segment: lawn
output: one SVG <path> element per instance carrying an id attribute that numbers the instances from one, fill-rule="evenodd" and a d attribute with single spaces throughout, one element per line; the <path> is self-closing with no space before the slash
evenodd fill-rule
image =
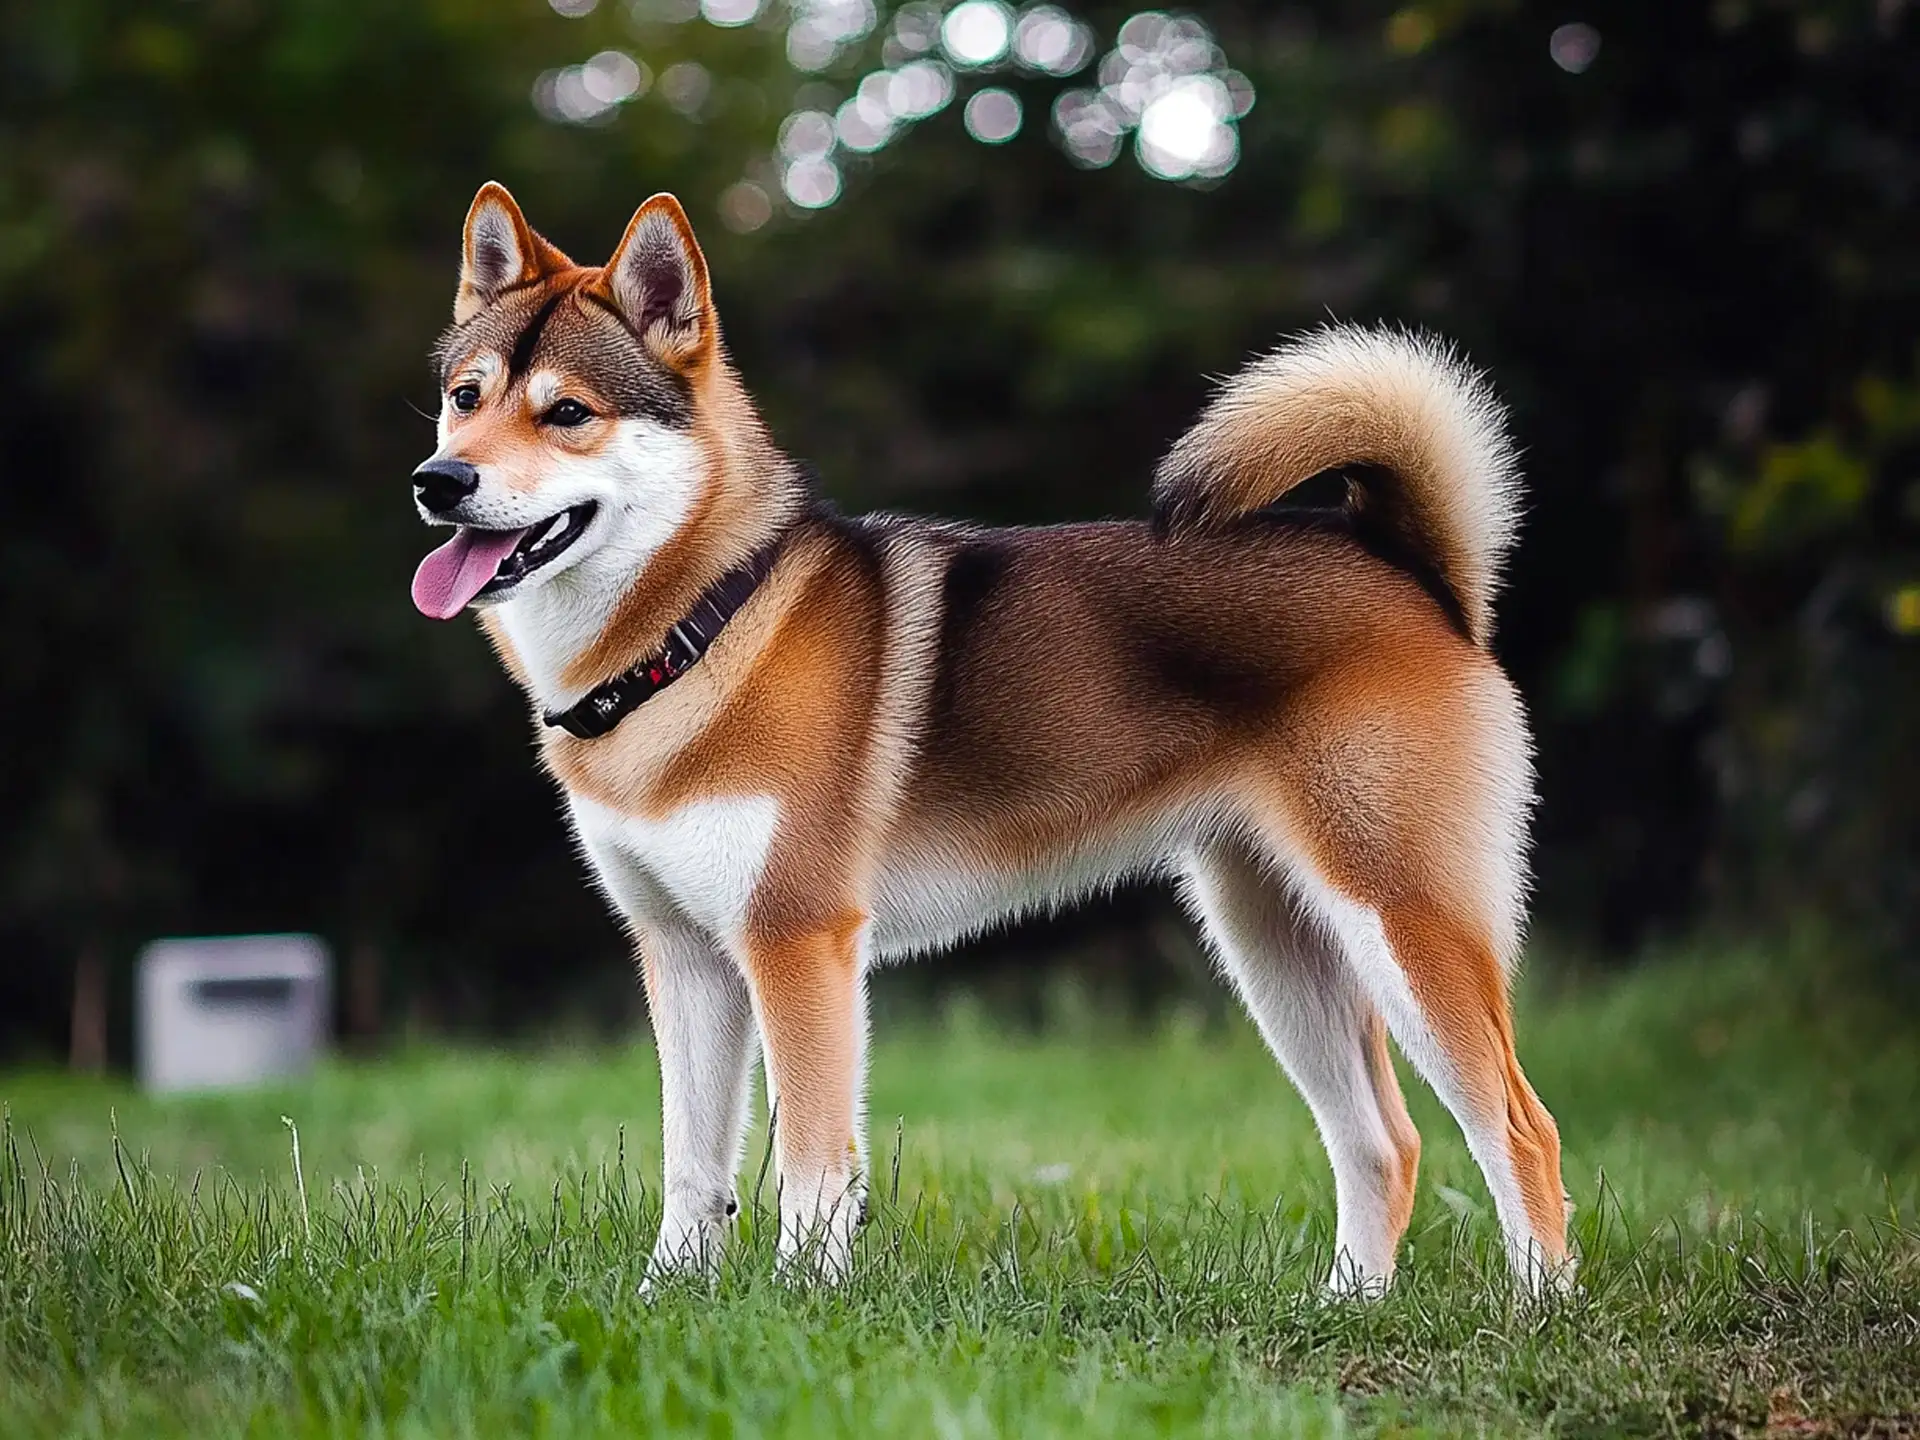
<path id="1" fill-rule="evenodd" d="M 635 1294 L 655 1212 L 657 1081 L 647 1047 L 510 1054 L 434 1049 L 330 1066 L 307 1084 L 241 1096 L 150 1101 L 123 1083 L 29 1073 L 0 1077 L 10 1118 L 0 1180 L 0 1433 L 935 1435 L 1390 1433 L 1913 1433 L 1920 1413 L 1920 1043 L 1896 1010 L 1854 999 L 1811 967 L 1727 958 L 1661 963 L 1617 981 L 1526 991 L 1522 1057 L 1562 1127 L 1584 1265 L 1581 1293 L 1548 1307 L 1517 1301 L 1505 1285 L 1488 1199 L 1455 1128 L 1415 1081 L 1408 1090 L 1426 1145 L 1420 1200 L 1394 1292 L 1376 1305 L 1326 1302 L 1332 1183 L 1308 1116 L 1245 1024 L 1173 1019 L 1149 1034 L 1084 1019 L 1043 1037 L 1009 1037 L 969 1014 L 884 1031 L 875 1045 L 871 1109 L 876 1201 L 851 1283 L 835 1293 L 789 1289 L 773 1279 L 756 1141 L 741 1182 L 750 1202 L 741 1241 L 717 1286 L 674 1286 L 647 1302 Z"/>

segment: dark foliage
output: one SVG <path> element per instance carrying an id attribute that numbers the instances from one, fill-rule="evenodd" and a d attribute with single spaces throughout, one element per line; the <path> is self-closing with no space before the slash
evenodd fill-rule
<path id="1" fill-rule="evenodd" d="M 1 673 L 0 1042 L 57 1044 L 77 955 L 126 956 L 154 933 L 312 927 L 388 982 L 385 1015 L 501 1025 L 552 1011 L 561 995 L 624 993 L 621 937 L 581 882 L 548 788 L 531 771 L 525 714 L 475 633 L 421 621 L 405 594 L 420 549 L 405 476 L 429 447 L 427 349 L 446 318 L 463 209 L 480 180 L 502 178 L 554 241 L 582 256 L 610 250 L 636 203 L 657 188 L 681 193 L 706 239 L 733 351 L 783 439 L 848 509 L 887 504 L 1009 522 L 1144 511 L 1150 468 L 1220 374 L 1280 333 L 1334 315 L 1429 325 L 1464 343 L 1511 399 L 1534 490 L 1499 647 L 1531 698 L 1542 742 L 1541 916 L 1616 949 L 1713 915 L 1762 926 L 1814 909 L 1898 961 L 1920 911 L 1920 665 L 1920 148 L 1920 22 L 1903 3 L 1621 3 L 1589 16 L 1603 45 L 1581 74 L 1549 58 L 1561 12 L 1502 2 L 1199 7 L 1258 95 L 1232 175 L 1201 187 L 1070 165 L 1040 123 L 1061 84 L 1014 77 L 1032 121 L 1004 147 L 971 141 L 954 106 L 853 167 L 838 205 L 735 235 L 718 222 L 721 193 L 763 157 L 794 104 L 836 104 L 879 53 L 877 37 L 818 78 L 791 70 L 776 25 L 727 30 L 611 3 L 571 21 L 530 0 L 455 7 L 347 0 L 70 0 L 0 9 L 0 449 L 7 477 L 0 583 L 10 653 Z M 651 67 L 698 59 L 713 81 L 695 116 L 651 92 L 597 127 L 552 124 L 527 102 L 535 75 L 617 45 Z M 1129 971 L 1151 903 L 1133 899 L 1078 945 Z M 1087 11 L 1104 46 L 1128 12 Z"/>

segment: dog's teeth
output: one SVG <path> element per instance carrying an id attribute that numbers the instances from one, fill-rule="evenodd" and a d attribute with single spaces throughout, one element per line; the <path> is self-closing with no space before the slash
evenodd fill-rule
<path id="1" fill-rule="evenodd" d="M 567 513 L 563 512 L 554 517 L 541 538 L 543 543 L 555 539 L 565 530 L 567 523 Z"/>

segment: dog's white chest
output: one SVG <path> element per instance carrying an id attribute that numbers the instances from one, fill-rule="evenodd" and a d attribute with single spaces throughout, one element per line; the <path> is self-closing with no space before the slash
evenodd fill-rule
<path id="1" fill-rule="evenodd" d="M 777 825 L 779 803 L 771 796 L 734 797 L 690 803 L 657 820 L 628 815 L 577 795 L 569 795 L 569 803 L 579 838 L 611 900 L 626 914 L 642 922 L 673 910 L 721 939 L 734 940 L 742 934 L 754 890 L 764 871 Z"/>

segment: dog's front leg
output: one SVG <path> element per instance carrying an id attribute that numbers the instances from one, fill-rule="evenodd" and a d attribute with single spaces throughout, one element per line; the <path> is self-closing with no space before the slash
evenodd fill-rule
<path id="1" fill-rule="evenodd" d="M 864 978 L 859 946 L 865 917 L 853 914 L 829 925 L 749 938 L 747 969 L 758 1011 L 770 1093 L 775 1108 L 774 1145 L 779 1174 L 780 1231 L 777 1250 L 782 1271 L 836 1281 L 845 1277 L 850 1263 L 853 1236 L 864 1211 L 863 1141 L 866 1025 Z"/>
<path id="2" fill-rule="evenodd" d="M 648 1273 L 650 1280 L 683 1270 L 716 1268 L 736 1205 L 735 1186 L 747 1118 L 754 1035 L 750 994 L 734 959 L 690 928 L 669 924 L 645 928 L 640 937 L 641 970 L 661 1067 L 664 1162 L 664 1214 Z"/>

